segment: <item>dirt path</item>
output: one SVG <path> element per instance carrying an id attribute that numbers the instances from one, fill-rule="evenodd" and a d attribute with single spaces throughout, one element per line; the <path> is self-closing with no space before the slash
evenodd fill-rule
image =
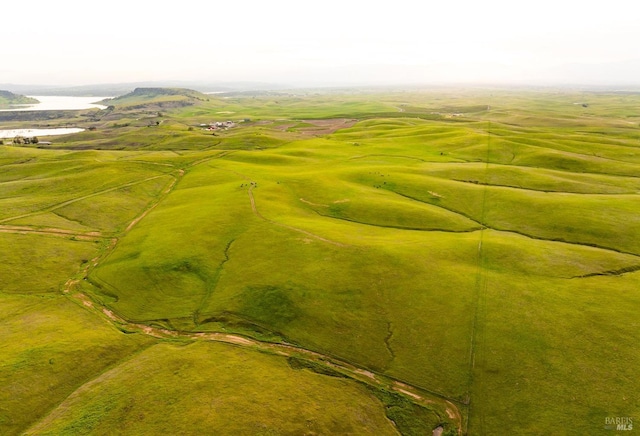
<path id="1" fill-rule="evenodd" d="M 311 124 L 315 127 L 303 127 L 295 130 L 305 135 L 322 136 L 333 133 L 341 129 L 352 127 L 359 120 L 344 118 L 338 118 L 336 119 L 300 120 L 305 123 Z"/>
<path id="2" fill-rule="evenodd" d="M 36 211 L 31 212 L 16 216 L 5 218 L 0 220 L 0 223 L 3 223 L 44 213 L 49 212 L 86 199 L 119 190 L 128 187 L 166 176 L 168 174 L 163 174 L 150 177 L 144 179 L 130 182 L 110 188 L 95 192 L 55 204 Z"/>
<path id="3" fill-rule="evenodd" d="M 68 230 L 52 228 L 41 228 L 26 226 L 0 225 L 0 233 L 25 234 L 34 234 L 45 235 L 69 238 L 71 237 L 79 240 L 94 241 L 104 238 L 100 232 L 92 232 L 80 233 Z"/>
<path id="4" fill-rule="evenodd" d="M 265 125 L 279 123 L 277 122 L 283 123 L 273 127 L 280 131 L 285 132 L 297 133 L 304 136 L 313 136 L 318 137 L 330 134 L 342 129 L 351 127 L 357 123 L 358 119 L 340 118 L 333 119 L 314 119 L 292 120 L 284 119 L 271 121 L 267 121 L 256 123 Z M 300 125 L 301 123 L 308 124 L 307 126 Z"/>
<path id="5" fill-rule="evenodd" d="M 265 342 L 235 334 L 216 332 L 180 332 L 128 321 L 119 315 L 95 302 L 85 294 L 75 290 L 80 280 L 69 280 L 66 285 L 64 292 L 83 307 L 91 311 L 105 321 L 128 333 L 140 333 L 159 339 L 182 339 L 191 341 L 195 340 L 219 342 L 252 349 L 282 356 L 303 359 L 325 366 L 351 379 L 356 380 L 375 387 L 394 391 L 407 397 L 416 404 L 427 406 L 436 406 L 444 410 L 458 430 L 459 435 L 462 431 L 462 416 L 457 406 L 449 399 L 436 395 L 430 394 L 421 389 L 396 380 L 387 376 L 375 373 L 334 357 L 289 344 Z"/>
<path id="6" fill-rule="evenodd" d="M 153 204 L 147 209 L 139 216 L 134 219 L 125 229 L 125 233 L 129 231 L 152 210 L 160 203 L 161 199 Z M 174 178 L 172 182 L 163 190 L 161 194 L 161 198 L 163 198 L 167 195 L 172 191 L 176 184 L 184 175 L 184 170 L 180 169 L 178 172 L 178 176 Z"/>
<path id="7" fill-rule="evenodd" d="M 317 207 L 329 207 L 329 205 L 314 203 L 305 199 L 301 197 L 302 198 L 299 198 L 300 201 L 306 204 Z"/>

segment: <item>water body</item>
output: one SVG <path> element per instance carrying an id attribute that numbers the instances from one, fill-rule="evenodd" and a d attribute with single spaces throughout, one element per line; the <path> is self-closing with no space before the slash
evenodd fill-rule
<path id="1" fill-rule="evenodd" d="M 31 111 L 75 110 L 81 110 L 95 108 L 104 109 L 108 106 L 97 104 L 95 103 L 109 97 L 86 97 L 64 96 L 29 96 L 41 101 L 37 104 L 16 105 L 7 109 L 0 109 L 0 112 Z M 81 132 L 85 129 L 79 128 L 62 128 L 40 129 L 20 129 L 0 130 L 0 139 L 13 138 L 16 136 L 33 137 L 62 135 Z"/>
<path id="2" fill-rule="evenodd" d="M 108 106 L 97 104 L 95 103 L 109 97 L 84 97 L 62 96 L 30 96 L 40 101 L 40 104 L 15 105 L 7 109 L 0 109 L 1 112 L 24 111 L 37 111 L 60 110 L 79 110 L 95 108 L 104 109 Z"/>
<path id="3" fill-rule="evenodd" d="M 17 136 L 29 137 L 52 136 L 69 134 L 76 133 L 86 130 L 81 128 L 53 128 L 51 129 L 22 129 L 0 130 L 0 138 L 13 138 Z"/>

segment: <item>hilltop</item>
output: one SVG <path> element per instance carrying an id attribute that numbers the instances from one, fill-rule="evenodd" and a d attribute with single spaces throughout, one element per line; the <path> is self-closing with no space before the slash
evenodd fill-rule
<path id="1" fill-rule="evenodd" d="M 171 96 L 180 96 L 206 100 L 207 96 L 200 92 L 191 89 L 183 88 L 155 87 L 137 87 L 134 91 L 117 98 L 122 99 L 132 97 L 148 97 Z"/>
<path id="2" fill-rule="evenodd" d="M 18 94 L 15 94 L 9 91 L 0 90 L 0 107 L 3 107 L 16 104 L 35 104 L 40 102 L 37 99 Z"/>

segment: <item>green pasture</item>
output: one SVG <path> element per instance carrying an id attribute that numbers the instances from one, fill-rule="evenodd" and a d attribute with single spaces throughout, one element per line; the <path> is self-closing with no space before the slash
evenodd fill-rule
<path id="1" fill-rule="evenodd" d="M 1 325 L 7 336 L 0 374 L 15 394 L 0 397 L 0 434 L 206 433 L 227 434 L 427 434 L 440 424 L 453 435 L 455 419 L 421 407 L 411 393 L 395 394 L 334 374 L 332 368 L 259 352 L 249 346 L 208 343 L 192 335 L 204 332 L 240 335 L 267 343 L 283 343 L 322 354 L 321 362 L 338 359 L 371 376 L 392 380 L 442 401 L 447 401 L 461 413 L 463 434 L 601 434 L 608 416 L 640 417 L 638 332 L 640 245 L 640 114 L 637 94 L 457 89 L 387 89 L 240 93 L 202 97 L 198 94 L 125 97 L 93 124 L 97 129 L 57 139 L 46 149 L 3 146 L 0 150 L 0 285 Z M 199 124 L 224 120 L 238 120 L 236 127 L 214 133 L 203 130 Z M 145 326 L 173 333 L 160 340 L 143 333 Z M 316 122 L 334 119 L 334 129 L 321 134 Z M 61 293 L 70 278 L 80 280 L 70 294 Z M 39 382 L 25 385 L 32 374 Z"/>

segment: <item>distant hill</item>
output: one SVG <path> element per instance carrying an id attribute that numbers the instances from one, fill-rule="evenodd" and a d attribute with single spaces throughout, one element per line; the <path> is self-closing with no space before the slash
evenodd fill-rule
<path id="1" fill-rule="evenodd" d="M 129 97 L 142 97 L 146 98 L 150 97 L 169 96 L 183 96 L 193 98 L 206 100 L 207 96 L 201 92 L 190 89 L 184 88 L 154 87 L 138 87 L 131 92 L 113 100 L 128 98 Z"/>
<path id="2" fill-rule="evenodd" d="M 101 97 L 122 95 L 131 92 L 137 88 L 155 87 L 160 88 L 183 88 L 194 89 L 203 92 L 221 92 L 283 89 L 288 87 L 282 84 L 250 82 L 222 82 L 200 81 L 146 81 L 119 83 L 110 83 L 68 86 L 22 84 L 0 83 L 0 89 L 6 89 L 16 93 L 28 95 L 57 96 L 94 96 Z"/>
<path id="3" fill-rule="evenodd" d="M 40 102 L 33 98 L 3 90 L 0 90 L 0 107 L 7 107 L 11 105 L 20 104 L 36 104 Z"/>
<path id="4" fill-rule="evenodd" d="M 188 106 L 204 101 L 208 101 L 209 97 L 205 94 L 194 90 L 183 88 L 140 87 L 131 92 L 118 97 L 102 100 L 101 103 L 109 106 L 113 106 L 133 108 L 148 108 L 161 109 Z"/>

